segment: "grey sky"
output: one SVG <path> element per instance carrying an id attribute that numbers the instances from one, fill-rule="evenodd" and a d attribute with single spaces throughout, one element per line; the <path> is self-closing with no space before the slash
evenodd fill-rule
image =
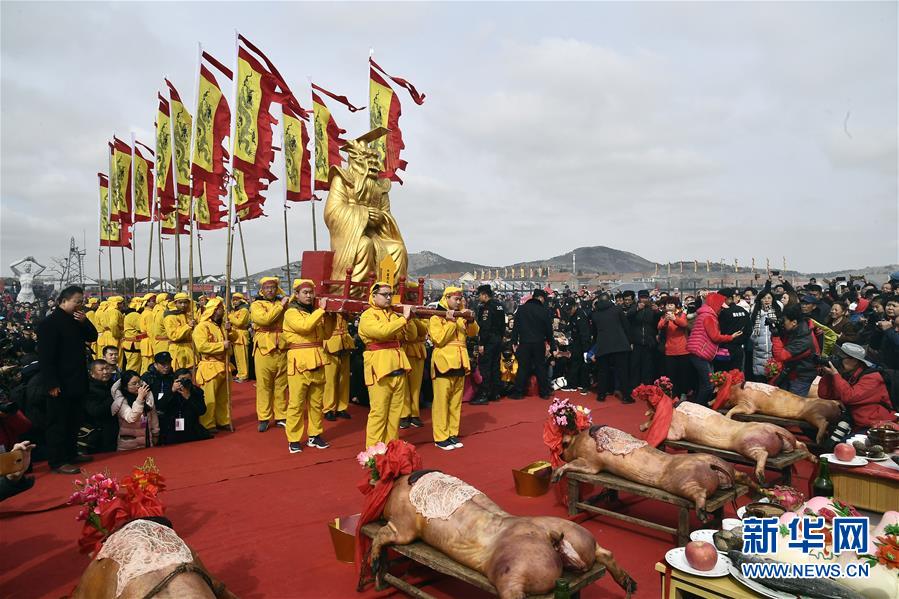
<path id="1" fill-rule="evenodd" d="M 410 79 L 428 98 L 418 107 L 400 90 L 408 170 L 390 198 L 410 252 L 428 249 L 455 259 L 498 265 L 558 255 L 578 246 L 605 245 L 637 253 L 653 261 L 770 258 L 809 272 L 899 262 L 897 202 L 897 3 L 447 3 L 4 3 L 2 17 L 0 201 L 2 267 L 29 253 L 41 260 L 66 253 L 69 236 L 87 234 L 88 272 L 96 273 L 96 171 L 105 171 L 105 141 L 115 132 L 127 138 L 132 129 L 151 146 L 156 93 L 167 73 L 192 107 L 197 41 L 226 64 L 232 64 L 234 26 L 266 52 L 308 107 L 306 75 L 359 105 L 367 104 L 367 54 L 370 46 L 388 72 Z M 265 218 L 244 225 L 251 272 L 283 261 L 280 181 L 269 191 Z M 290 211 L 292 258 L 312 247 L 309 204 L 297 204 Z M 224 230 L 203 235 L 205 272 L 223 270 Z M 336 121 L 352 135 L 366 131 L 367 111 L 353 114 L 330 102 Z M 137 229 L 138 274 L 145 272 L 148 224 Z M 328 245 L 319 211 L 319 245 Z"/>

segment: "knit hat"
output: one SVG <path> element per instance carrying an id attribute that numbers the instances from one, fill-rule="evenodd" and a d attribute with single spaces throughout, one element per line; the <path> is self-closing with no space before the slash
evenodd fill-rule
<path id="1" fill-rule="evenodd" d="M 818 304 L 819 300 L 814 296 L 810 295 L 803 295 L 800 300 L 800 303 L 805 304 Z"/>

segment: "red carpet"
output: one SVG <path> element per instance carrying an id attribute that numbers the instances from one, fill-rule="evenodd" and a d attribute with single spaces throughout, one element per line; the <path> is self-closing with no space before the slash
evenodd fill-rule
<path id="1" fill-rule="evenodd" d="M 199 554 L 205 563 L 241 598 L 266 597 L 364 598 L 377 596 L 373 591 L 357 595 L 354 566 L 336 561 L 326 524 L 335 517 L 358 513 L 362 502 L 356 486 L 364 474 L 354 459 L 364 440 L 365 409 L 351 405 L 352 421 L 325 422 L 325 437 L 333 447 L 323 451 L 307 447 L 301 454 L 289 455 L 283 430 L 276 427 L 261 435 L 255 431 L 254 390 L 252 383 L 235 385 L 234 410 L 237 433 L 220 433 L 216 440 L 100 456 L 88 466 L 90 472 L 106 470 L 121 477 L 152 455 L 167 480 L 168 489 L 160 496 L 177 531 Z M 437 468 L 466 480 L 513 514 L 566 516 L 566 509 L 556 504 L 553 493 L 535 499 L 515 496 L 511 470 L 548 456 L 540 437 L 548 403 L 535 397 L 520 401 L 505 400 L 486 406 L 463 406 L 462 431 L 465 448 L 446 453 L 432 445 L 429 412 L 424 410 L 425 428 L 401 431 L 401 437 L 416 444 L 427 468 Z M 72 477 L 50 474 L 45 463 L 37 467 L 35 488 L 0 505 L 0 598 L 62 597 L 71 591 L 90 560 L 76 551 L 80 528 L 75 507 L 62 507 L 72 490 Z M 601 545 L 609 549 L 638 583 L 638 596 L 658 597 L 660 583 L 653 567 L 674 544 L 671 536 L 600 517 L 584 523 Z M 626 406 L 614 401 L 596 403 L 594 394 L 584 397 L 574 394 L 571 399 L 594 409 L 594 423 L 614 425 L 635 434 L 645 408 L 638 404 Z M 676 526 L 676 513 L 663 504 L 624 497 L 630 514 L 654 517 L 661 522 Z M 488 597 L 467 585 L 433 575 L 427 591 L 441 597 Z M 609 576 L 582 592 L 584 598 L 624 596 Z"/>

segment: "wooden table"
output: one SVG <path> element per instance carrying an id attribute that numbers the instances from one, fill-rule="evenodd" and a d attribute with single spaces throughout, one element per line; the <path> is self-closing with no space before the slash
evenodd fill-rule
<path id="1" fill-rule="evenodd" d="M 705 453 L 719 457 L 730 463 L 745 464 L 755 466 L 756 462 L 752 459 L 731 451 L 701 445 L 687 441 L 666 441 L 663 446 L 670 448 L 684 450 L 690 453 Z M 807 454 L 803 451 L 795 450 L 790 452 L 785 452 L 773 457 L 768 457 L 766 464 L 766 470 L 773 470 L 779 473 L 780 483 L 786 485 L 792 485 L 792 465 L 806 458 Z"/>
<path id="2" fill-rule="evenodd" d="M 810 450 L 818 448 L 816 441 L 817 433 L 817 428 L 803 420 L 788 419 L 756 413 L 754 414 L 735 414 L 731 417 L 736 421 L 770 423 L 792 431 L 798 430 L 809 440 L 804 442 Z M 729 410 L 719 410 L 723 415 Z"/>
<path id="3" fill-rule="evenodd" d="M 844 467 L 830 462 L 830 476 L 834 485 L 834 496 L 844 502 L 859 508 L 883 513 L 892 510 L 899 510 L 899 471 L 870 461 L 867 465 L 860 467 Z"/>
<path id="4" fill-rule="evenodd" d="M 695 509 L 695 504 L 691 501 L 659 489 L 631 481 L 609 473 L 588 474 L 572 472 L 565 473 L 568 480 L 569 514 L 573 516 L 582 511 L 595 513 L 672 534 L 676 536 L 678 546 L 684 546 L 690 539 L 689 512 Z M 601 486 L 607 489 L 624 492 L 669 503 L 678 507 L 678 527 L 674 528 L 650 521 L 623 514 L 580 501 L 580 482 Z M 720 523 L 723 516 L 723 508 L 725 504 L 749 492 L 746 485 L 737 484 L 733 489 L 720 489 L 707 499 L 705 510 L 714 513 L 715 522 Z"/>
<path id="5" fill-rule="evenodd" d="M 742 585 L 730 576 L 711 578 L 695 576 L 670 567 L 666 564 L 660 562 L 655 564 L 655 570 L 660 573 L 661 585 L 661 599 L 684 599 L 688 597 L 696 596 L 708 599 L 752 599 L 761 598 L 762 596 Z M 665 593 L 666 577 L 669 581 L 669 587 L 667 597 Z"/>
<path id="6" fill-rule="evenodd" d="M 386 551 L 390 549 L 411 560 L 441 573 L 463 581 L 494 595 L 498 594 L 496 589 L 485 576 L 476 571 L 456 562 L 438 550 L 420 540 L 406 545 L 391 545 L 384 548 L 381 557 L 382 563 L 387 564 Z M 562 572 L 562 577 L 568 580 L 573 599 L 579 597 L 579 591 L 602 577 L 607 569 L 597 562 L 586 573 L 576 573 L 566 570 Z M 409 595 L 421 599 L 434 599 L 433 596 L 392 574 L 386 571 L 383 575 L 383 583 L 376 581 L 376 590 L 380 591 L 392 586 Z M 383 521 L 369 523 L 362 527 L 362 533 L 373 539 L 380 528 L 387 523 Z M 553 599 L 553 592 L 546 594 L 526 596 L 533 599 Z"/>

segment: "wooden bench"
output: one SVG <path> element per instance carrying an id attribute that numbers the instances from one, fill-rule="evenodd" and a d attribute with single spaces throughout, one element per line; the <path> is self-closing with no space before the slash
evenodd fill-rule
<path id="1" fill-rule="evenodd" d="M 588 474 L 572 472 L 567 472 L 569 501 L 568 499 L 569 514 L 573 516 L 582 511 L 595 513 L 672 534 L 676 536 L 678 546 L 684 546 L 689 540 L 690 527 L 689 522 L 689 512 L 695 509 L 695 504 L 691 501 L 659 489 L 631 481 L 609 473 Z M 596 485 L 616 491 L 621 491 L 635 495 L 672 504 L 678 507 L 678 526 L 674 528 L 654 522 L 623 514 L 580 501 L 580 482 Z M 725 504 L 747 493 L 749 488 L 745 485 L 738 484 L 732 489 L 720 489 L 707 499 L 705 510 L 714 513 L 715 521 L 719 523 L 723 516 L 723 508 Z"/>
<path id="2" fill-rule="evenodd" d="M 438 550 L 420 540 L 406 545 L 391 545 L 384 548 L 381 556 L 382 564 L 388 564 L 385 553 L 388 549 L 440 573 L 456 578 L 494 595 L 498 594 L 496 589 L 485 576 L 474 570 L 456 562 Z M 576 573 L 565 570 L 561 576 L 568 580 L 573 599 L 579 596 L 579 591 L 603 576 L 607 569 L 596 561 L 591 569 L 583 573 Z M 376 583 L 376 591 L 384 590 L 389 585 L 413 597 L 421 599 L 435 599 L 430 594 L 392 574 L 385 572 L 382 577 L 385 584 Z M 386 522 L 381 521 L 369 523 L 362 527 L 362 533 L 373 539 L 379 530 Z M 547 594 L 527 595 L 530 599 L 553 599 L 553 591 Z"/>
<path id="3" fill-rule="evenodd" d="M 817 449 L 818 446 L 816 442 L 817 432 L 817 428 L 803 420 L 788 419 L 762 414 L 756 413 L 754 414 L 734 414 L 732 417 L 735 421 L 768 423 L 776 425 L 795 433 L 797 430 L 809 441 L 804 441 L 810 450 Z M 718 411 L 723 414 L 727 413 L 728 409 L 723 409 Z"/>
<path id="4" fill-rule="evenodd" d="M 755 466 L 755 461 L 735 452 L 706 446 L 682 440 L 678 441 L 665 440 L 664 447 L 674 449 L 685 450 L 690 453 L 704 453 L 716 456 L 730 463 L 745 464 Z M 797 450 L 789 452 L 785 452 L 773 457 L 769 456 L 766 462 L 766 470 L 773 470 L 779 473 L 779 483 L 786 485 L 791 485 L 792 477 L 792 465 L 806 458 L 807 453 Z"/>

